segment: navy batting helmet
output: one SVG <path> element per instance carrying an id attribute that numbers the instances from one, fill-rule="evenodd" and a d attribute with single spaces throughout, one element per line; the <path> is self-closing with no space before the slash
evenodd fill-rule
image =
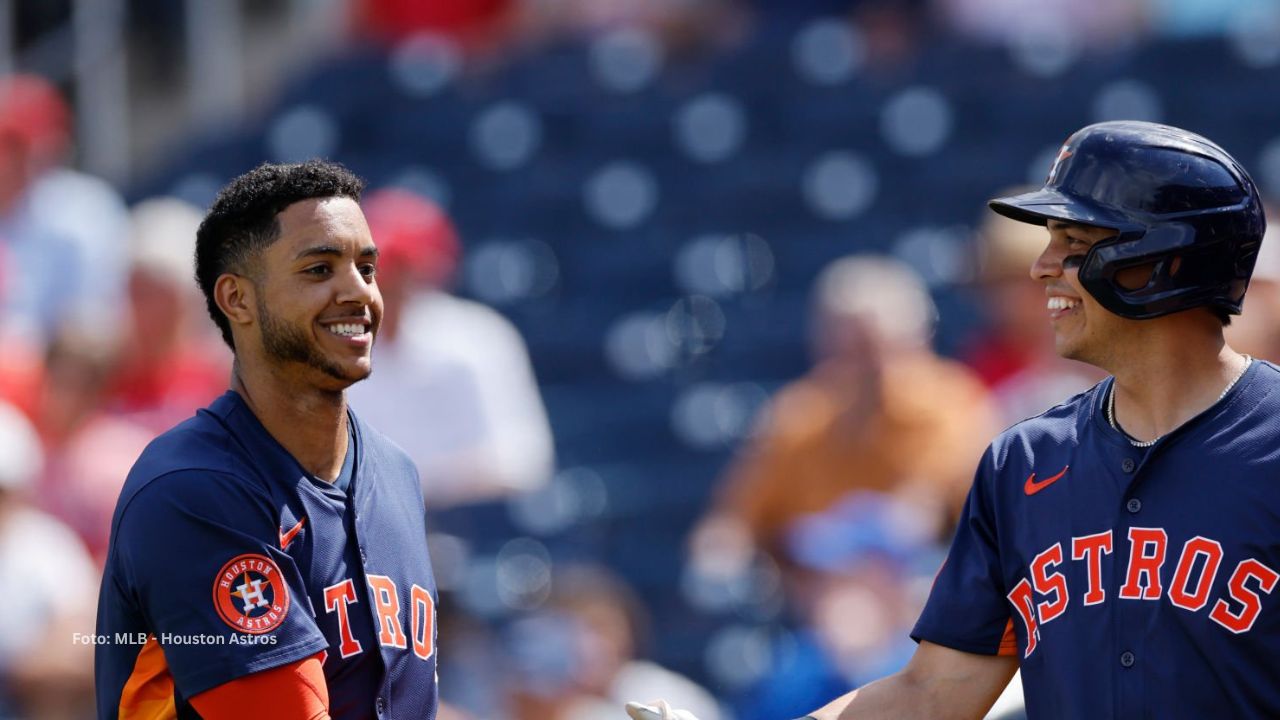
<path id="1" fill-rule="evenodd" d="M 1215 307 L 1238 315 L 1266 226 L 1258 191 L 1246 171 L 1218 145 L 1190 131 L 1148 122 L 1118 121 L 1089 125 L 1070 136 L 1055 159 L 1044 187 L 1036 192 L 991 200 L 992 210 L 1019 221 L 1043 225 L 1052 219 L 1114 229 L 1117 235 L 1092 245 L 1078 269 L 1081 284 L 1103 307 L 1120 316 L 1137 319 L 1153 318 L 1199 306 Z M 1141 288 L 1125 287 L 1116 281 L 1117 272 L 1137 266 L 1152 267 L 1150 278 Z"/>

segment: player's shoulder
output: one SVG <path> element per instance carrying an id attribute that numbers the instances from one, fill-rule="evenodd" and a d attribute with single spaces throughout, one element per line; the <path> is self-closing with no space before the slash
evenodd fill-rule
<path id="1" fill-rule="evenodd" d="M 993 440 L 989 451 L 995 461 L 1000 464 L 1012 453 L 1034 454 L 1036 449 L 1050 445 L 1059 446 L 1076 444 L 1089 418 L 1101 408 L 1100 403 L 1110 382 L 1108 378 L 1052 407 L 1037 415 L 1019 421 L 1002 432 Z"/>
<path id="2" fill-rule="evenodd" d="M 238 443 L 231 426 L 238 408 L 235 393 L 229 392 L 209 406 L 200 410 L 193 416 L 158 436 L 148 444 L 135 463 L 130 475 L 142 479 L 152 478 L 177 471 L 196 470 L 237 473 L 245 467 L 249 457 L 242 444 Z"/>
<path id="3" fill-rule="evenodd" d="M 1256 385 L 1267 393 L 1272 402 L 1280 403 L 1280 399 L 1274 391 L 1280 387 L 1280 366 L 1268 360 L 1254 359 L 1254 363 L 1257 368 L 1251 385 Z"/>
<path id="4" fill-rule="evenodd" d="M 248 528 L 264 535 L 275 531 L 282 484 L 270 478 L 291 468 L 275 447 L 243 401 L 233 392 L 228 392 L 192 417 L 154 439 L 143 451 L 127 476 L 113 515 L 111 530 L 112 555 L 155 542 L 155 538 L 174 536 L 188 526 L 198 525 Z"/>
<path id="5" fill-rule="evenodd" d="M 117 508 L 117 514 L 143 491 L 149 495 L 172 495 L 196 503 L 210 500 L 210 495 L 236 488 L 235 494 L 262 494 L 266 489 L 259 473 L 255 471 L 255 457 L 236 433 L 235 426 L 244 422 L 236 415 L 247 411 L 236 394 L 230 391 L 193 416 L 152 440 L 136 460 L 125 481 Z"/>
<path id="6" fill-rule="evenodd" d="M 1270 361 L 1255 359 L 1237 384 L 1237 389 L 1231 393 L 1232 397 L 1224 406 L 1223 413 L 1231 423 L 1237 422 L 1254 423 L 1264 428 L 1266 433 L 1270 434 L 1271 418 L 1280 413 L 1280 367 Z"/>

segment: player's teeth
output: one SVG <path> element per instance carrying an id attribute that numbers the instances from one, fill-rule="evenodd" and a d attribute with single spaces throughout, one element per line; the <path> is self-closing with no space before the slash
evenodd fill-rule
<path id="1" fill-rule="evenodd" d="M 1050 297 L 1047 302 L 1047 308 L 1052 311 L 1068 309 L 1076 307 L 1079 303 L 1076 301 L 1063 297 Z"/>
<path id="2" fill-rule="evenodd" d="M 364 326 L 360 324 L 337 324 L 329 327 L 329 330 L 335 334 L 348 337 L 358 335 L 364 333 Z"/>

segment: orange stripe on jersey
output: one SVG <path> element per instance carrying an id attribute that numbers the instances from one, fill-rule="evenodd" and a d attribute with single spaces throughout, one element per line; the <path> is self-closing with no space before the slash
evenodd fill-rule
<path id="1" fill-rule="evenodd" d="M 1017 641 L 1011 617 L 1008 622 L 999 646 L 997 655 L 1002 656 L 1016 656 L 1018 650 L 1017 645 Z"/>
<path id="2" fill-rule="evenodd" d="M 137 656 L 134 668 L 122 691 L 118 710 L 120 720 L 176 720 L 177 716 L 174 695 L 174 684 L 162 650 L 155 636 L 151 635 Z"/>

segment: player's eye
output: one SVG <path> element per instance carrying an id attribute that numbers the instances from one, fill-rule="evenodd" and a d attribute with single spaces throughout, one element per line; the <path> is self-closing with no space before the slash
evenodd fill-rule
<path id="1" fill-rule="evenodd" d="M 362 275 L 367 278 L 373 278 L 376 274 L 376 266 L 372 263 L 363 263 L 359 265 L 359 270 Z"/>
<path id="2" fill-rule="evenodd" d="M 305 274 L 317 276 L 327 276 L 331 271 L 327 264 L 320 264 L 316 265 L 310 266 L 302 270 Z"/>

